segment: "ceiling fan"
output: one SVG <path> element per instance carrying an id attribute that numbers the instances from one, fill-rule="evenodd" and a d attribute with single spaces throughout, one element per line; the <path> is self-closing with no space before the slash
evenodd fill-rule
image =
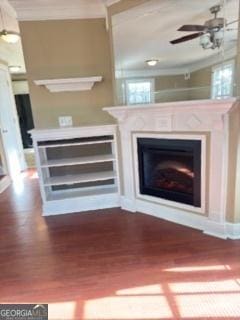
<path id="1" fill-rule="evenodd" d="M 179 28 L 178 31 L 191 32 L 195 32 L 190 34 L 176 39 L 169 42 L 173 45 L 192 40 L 196 38 L 200 37 L 200 44 L 203 49 L 212 49 L 219 48 L 223 42 L 224 32 L 224 27 L 229 25 L 238 21 L 238 20 L 233 21 L 229 23 L 222 17 L 217 16 L 221 9 L 221 5 L 217 5 L 210 8 L 210 11 L 215 17 L 207 21 L 202 25 L 184 25 Z"/>
<path id="2" fill-rule="evenodd" d="M 5 29 L 4 24 L 4 18 L 3 9 L 0 3 L 0 15 L 2 26 L 2 30 L 0 32 L 0 38 L 6 42 L 9 43 L 13 44 L 19 41 L 20 37 L 19 33 L 14 31 L 12 31 Z"/>

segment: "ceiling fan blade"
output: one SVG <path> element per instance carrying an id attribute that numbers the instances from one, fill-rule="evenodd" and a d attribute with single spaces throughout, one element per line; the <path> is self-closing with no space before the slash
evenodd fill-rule
<path id="1" fill-rule="evenodd" d="M 184 25 L 180 27 L 177 31 L 195 32 L 199 32 L 203 31 L 202 32 L 207 30 L 207 27 L 203 25 Z"/>
<path id="2" fill-rule="evenodd" d="M 192 34 L 176 39 L 169 42 L 172 44 L 176 44 L 191 40 L 199 37 L 204 34 L 203 32 L 200 32 Z"/>

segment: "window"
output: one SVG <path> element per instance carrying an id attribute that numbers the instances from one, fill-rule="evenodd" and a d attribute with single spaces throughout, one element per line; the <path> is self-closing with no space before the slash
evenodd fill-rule
<path id="1" fill-rule="evenodd" d="M 232 96 L 233 92 L 233 79 L 234 67 L 234 63 L 235 62 L 231 61 L 224 64 L 217 66 L 213 68 L 212 79 L 212 99 L 224 99 Z"/>
<path id="2" fill-rule="evenodd" d="M 143 79 L 139 80 L 127 80 L 126 83 L 126 92 L 127 104 L 129 105 L 140 104 L 144 104 L 153 103 L 154 101 L 154 80 L 152 79 Z"/>

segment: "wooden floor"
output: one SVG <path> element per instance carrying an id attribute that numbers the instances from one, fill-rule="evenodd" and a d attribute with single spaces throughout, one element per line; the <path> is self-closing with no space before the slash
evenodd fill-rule
<path id="1" fill-rule="evenodd" d="M 145 215 L 128 213 L 118 209 L 43 218 L 41 214 L 41 203 L 35 171 L 30 171 L 0 196 L 0 303 L 49 303 L 49 319 L 120 320 L 177 319 L 240 319 L 240 241 L 225 241 L 205 235 L 198 231 L 171 223 Z"/>

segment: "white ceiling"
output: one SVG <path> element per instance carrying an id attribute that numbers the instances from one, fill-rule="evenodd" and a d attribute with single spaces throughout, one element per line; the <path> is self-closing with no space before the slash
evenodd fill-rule
<path id="1" fill-rule="evenodd" d="M 142 5 L 116 15 L 113 18 L 113 28 L 114 46 L 116 65 L 116 70 L 120 73 L 128 70 L 132 76 L 135 71 L 139 73 L 150 70 L 156 74 L 175 73 L 183 73 L 191 67 L 203 60 L 211 58 L 216 54 L 220 60 L 222 57 L 218 50 L 203 50 L 199 44 L 199 39 L 194 40 L 173 46 L 169 41 L 187 34 L 176 30 L 183 24 L 202 24 L 212 17 L 209 11 L 210 7 L 217 4 L 216 0 L 206 0 L 202 1 L 190 0 L 151 0 Z M 221 12 L 220 16 L 225 15 L 227 22 L 238 19 L 238 10 L 239 0 L 226 0 L 227 5 Z M 237 38 L 237 31 L 227 31 L 225 39 L 225 47 L 226 51 L 236 46 L 236 41 L 231 41 Z M 146 65 L 145 60 L 155 58 L 160 61 L 156 67 L 151 68 Z M 237 28 L 237 22 L 230 27 Z M 234 52 L 233 48 L 230 52 Z"/>

